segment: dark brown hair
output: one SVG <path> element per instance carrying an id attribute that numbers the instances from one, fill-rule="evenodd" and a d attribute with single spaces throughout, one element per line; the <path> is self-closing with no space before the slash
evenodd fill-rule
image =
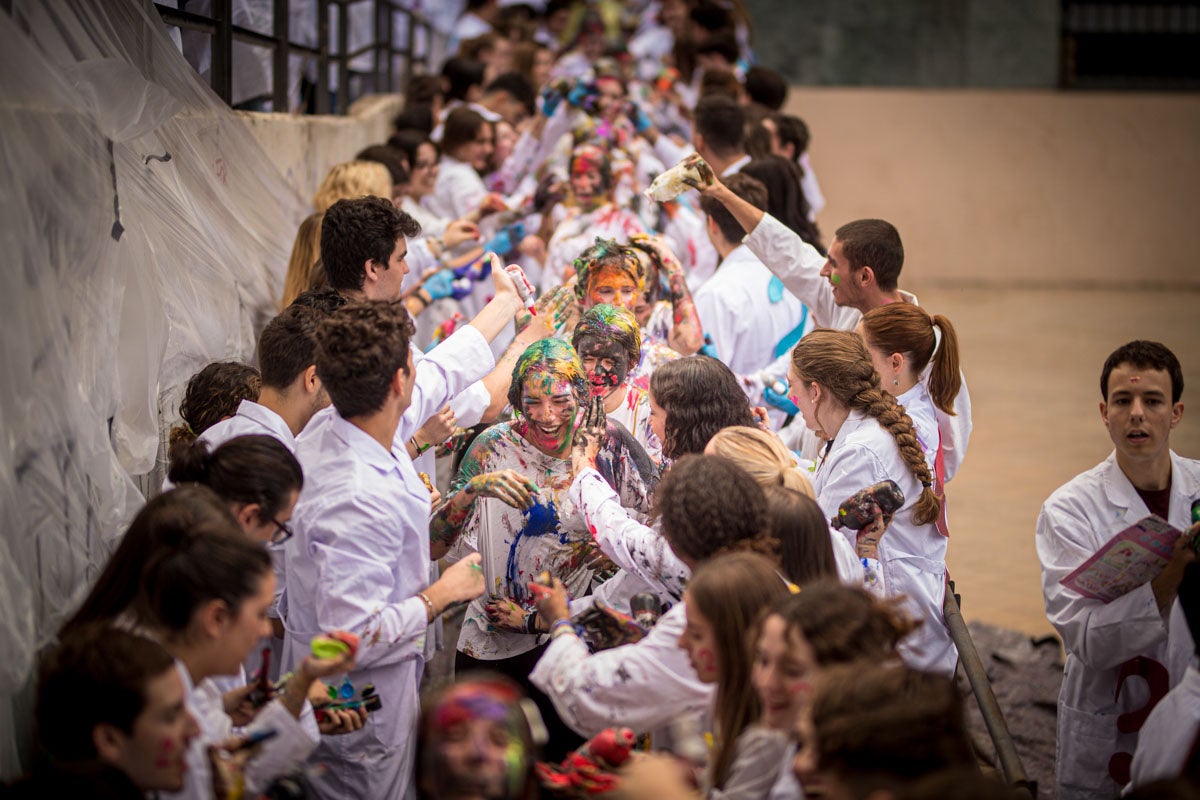
<path id="1" fill-rule="evenodd" d="M 865 266 L 871 267 L 880 290 L 891 291 L 896 289 L 904 260 L 904 251 L 898 231 L 892 224 L 880 219 L 862 219 L 844 224 L 834 232 L 852 271 L 856 271 Z"/>
<path id="2" fill-rule="evenodd" d="M 822 578 L 838 577 L 828 524 L 822 511 L 814 499 L 799 492 L 780 485 L 763 486 L 767 507 L 767 527 L 772 537 L 779 542 L 781 570 L 788 579 L 802 587 Z"/>
<path id="3" fill-rule="evenodd" d="M 258 516 L 262 523 L 269 521 L 279 513 L 291 492 L 299 492 L 303 484 L 303 474 L 300 464 L 290 450 L 278 440 L 268 435 L 246 435 L 230 439 L 211 451 L 205 441 L 177 445 L 171 452 L 171 466 L 167 477 L 175 484 L 194 483 L 211 487 L 226 503 L 259 504 Z"/>
<path id="4" fill-rule="evenodd" d="M 723 203 L 706 195 L 701 195 L 700 202 L 702 210 L 716 225 L 724 238 L 734 245 L 740 243 L 746 235 L 745 230 Z M 768 195 L 766 186 L 758 179 L 739 172 L 722 179 L 726 186 L 736 195 L 758 209 L 767 211 Z"/>
<path id="5" fill-rule="evenodd" d="M 366 262 L 374 260 L 381 269 L 389 269 L 391 256 L 401 237 L 412 238 L 420 234 L 421 228 L 414 218 L 396 208 L 390 199 L 372 196 L 339 200 L 327 209 L 322 223 L 320 241 L 321 267 L 328 285 L 340 291 L 360 291 L 364 283 Z"/>
<path id="6" fill-rule="evenodd" d="M 378 411 L 386 400 L 392 378 L 399 369 L 407 371 L 409 360 L 409 343 L 416 329 L 402 302 L 368 301 L 349 304 L 339 309 L 318 326 L 315 361 L 317 373 L 339 414 L 345 419 Z"/>
<path id="7" fill-rule="evenodd" d="M 183 423 L 172 428 L 169 437 L 169 447 L 173 447 L 176 443 L 193 441 L 210 427 L 226 417 L 233 416 L 243 399 L 257 401 L 261 390 L 262 382 L 258 370 L 248 365 L 234 361 L 211 362 L 189 379 L 178 410 Z"/>
<path id="8" fill-rule="evenodd" d="M 663 453 L 666 458 L 674 460 L 687 453 L 702 453 L 711 437 L 723 428 L 736 425 L 756 426 L 756 422 L 745 394 L 736 377 L 724 363 L 707 356 L 695 355 L 672 360 L 658 367 L 651 376 L 650 391 L 654 400 L 666 413 Z"/>

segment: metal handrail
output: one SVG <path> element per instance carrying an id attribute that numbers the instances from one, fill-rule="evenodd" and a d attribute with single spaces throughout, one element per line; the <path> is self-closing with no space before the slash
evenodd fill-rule
<path id="1" fill-rule="evenodd" d="M 1016 796 L 1033 800 L 1037 795 L 1037 783 L 1029 779 L 983 665 L 961 611 L 953 582 L 948 582 L 943 605 L 943 614 L 952 639 L 958 651 L 961 665 L 970 685 L 985 724 L 997 753 L 1006 782 L 1014 789 Z"/>
<path id="2" fill-rule="evenodd" d="M 403 58 L 405 77 L 437 68 L 432 62 L 436 34 L 432 23 L 422 15 L 403 7 L 400 0 L 317 0 L 316 47 L 291 41 L 289 34 L 289 0 L 273 0 L 271 35 L 232 23 L 232 0 L 214 0 L 209 16 L 186 10 L 186 0 L 181 0 L 181 8 L 171 8 L 155 1 L 154 5 L 164 23 L 210 36 L 210 86 L 225 103 L 232 104 L 232 42 L 238 41 L 270 49 L 272 56 L 272 99 L 275 110 L 288 109 L 288 61 L 290 55 L 296 53 L 314 57 L 317 63 L 316 113 L 345 113 L 349 106 L 350 61 L 366 54 L 374 54 L 372 72 L 377 90 L 392 92 L 397 89 L 396 58 Z M 373 37 L 370 43 L 348 51 L 348 6 L 371 1 L 373 8 Z M 394 24 L 398 16 L 406 21 L 407 36 L 403 46 L 396 46 Z M 329 74 L 331 62 L 336 67 L 339 87 L 335 103 L 331 103 Z M 337 53 L 332 53 L 330 47 L 331 12 L 338 14 Z M 422 32 L 425 46 L 421 55 L 417 55 L 417 33 Z"/>

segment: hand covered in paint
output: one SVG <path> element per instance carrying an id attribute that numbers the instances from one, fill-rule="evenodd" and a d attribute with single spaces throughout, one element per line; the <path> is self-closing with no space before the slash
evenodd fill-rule
<path id="1" fill-rule="evenodd" d="M 692 153 L 677 165 L 682 168 L 680 178 L 681 182 L 703 193 L 721 184 L 714 172 L 705 160 L 696 153 Z"/>
<path id="2" fill-rule="evenodd" d="M 523 307 L 515 316 L 515 325 L 518 332 L 524 334 L 531 324 L 535 325 L 536 340 L 549 338 L 570 325 L 572 328 L 578 317 L 578 303 L 572 291 L 561 286 L 542 295 L 535 303 L 536 317 Z"/>
<path id="3" fill-rule="evenodd" d="M 355 663 L 355 653 L 351 650 L 335 657 L 327 658 L 317 658 L 311 655 L 306 657 L 295 671 L 295 676 L 288 683 L 289 688 L 293 683 L 301 683 L 306 696 L 312 683 L 319 679 L 353 670 Z"/>
<path id="4" fill-rule="evenodd" d="M 483 606 L 490 623 L 496 628 L 502 630 L 523 632 L 529 612 L 510 599 L 502 597 L 495 597 Z"/>
<path id="5" fill-rule="evenodd" d="M 895 515 L 885 514 L 881 512 L 870 524 L 856 532 L 856 552 L 859 558 L 868 558 L 878 560 L 878 544 Z"/>
<path id="6" fill-rule="evenodd" d="M 442 239 L 445 250 L 452 250 L 464 243 L 477 241 L 480 237 L 478 226 L 472 221 L 465 219 L 457 219 L 447 224 Z"/>
<path id="7" fill-rule="evenodd" d="M 768 433 L 772 432 L 771 422 L 766 408 L 762 406 L 754 406 L 751 410 L 759 428 Z"/>
<path id="8" fill-rule="evenodd" d="M 589 398 L 582 418 L 575 432 L 572 450 L 572 471 L 574 476 L 588 468 L 595 468 L 600 445 L 607 432 L 607 422 L 602 396 Z"/>
<path id="9" fill-rule="evenodd" d="M 537 598 L 536 603 L 537 612 L 544 623 L 549 624 L 569 617 L 569 598 L 565 585 L 556 577 L 552 577 L 548 587 L 540 583 L 530 582 L 529 589 L 533 596 Z"/>
<path id="10" fill-rule="evenodd" d="M 489 497 L 497 499 L 515 508 L 523 510 L 534 505 L 538 488 L 528 477 L 514 470 L 508 469 L 482 474 L 472 478 L 462 490 L 472 497 Z"/>

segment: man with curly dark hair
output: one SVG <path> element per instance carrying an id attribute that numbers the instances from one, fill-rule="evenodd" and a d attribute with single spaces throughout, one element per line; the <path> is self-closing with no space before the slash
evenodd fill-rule
<path id="1" fill-rule="evenodd" d="M 404 445 L 422 423 L 495 365 L 488 343 L 522 305 L 515 287 L 503 269 L 494 269 L 495 299 L 476 316 L 416 366 L 411 341 L 415 326 L 401 303 L 375 300 L 348 303 L 320 323 L 315 334 L 315 370 L 332 402 L 332 410 L 320 413 L 298 441 L 296 455 L 304 470 L 305 486 L 292 516 L 294 535 L 284 550 L 288 606 L 285 669 L 301 660 L 317 633 L 339 629 L 357 633 L 362 640 L 351 682 L 357 686 L 374 684 L 389 713 L 368 716 L 362 735 L 325 739 L 318 758 L 330 768 L 315 781 L 319 797 L 399 797 L 412 784 L 412 750 L 418 691 L 425 660 L 433 654 L 429 626 L 449 605 L 477 597 L 484 589 L 477 556 L 457 563 L 430 585 L 431 561 L 444 555 L 451 541 L 431 545 L 428 528 L 430 497 Z"/>

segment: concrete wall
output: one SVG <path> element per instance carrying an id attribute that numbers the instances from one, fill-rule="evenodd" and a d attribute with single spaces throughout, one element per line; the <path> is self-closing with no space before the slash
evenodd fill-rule
<path id="1" fill-rule="evenodd" d="M 818 220 L 827 243 L 837 226 L 855 218 L 882 217 L 898 225 L 906 247 L 905 284 L 918 288 L 931 282 L 971 285 L 1091 287 L 1200 287 L 1200 146 L 1200 99 L 1194 95 L 1082 94 L 1030 91 L 831 89 L 792 87 L 787 109 L 805 118 L 812 132 L 811 157 L 828 203 Z"/>
<path id="2" fill-rule="evenodd" d="M 755 24 L 753 43 L 759 61 L 782 71 L 789 80 L 797 84 L 952 87 L 1053 87 L 1057 84 L 1059 3 L 1054 0 L 909 0 L 902 2 L 880 2 L 876 0 L 745 0 Z"/>
<path id="3" fill-rule="evenodd" d="M 245 120 L 250 129 L 289 184 L 295 187 L 303 198 L 310 198 L 331 167 L 338 163 L 349 160 L 364 147 L 386 141 L 392 130 L 392 120 L 402 107 L 404 101 L 400 95 L 370 95 L 354 103 L 346 116 L 323 116 L 244 112 L 235 112 Z"/>

